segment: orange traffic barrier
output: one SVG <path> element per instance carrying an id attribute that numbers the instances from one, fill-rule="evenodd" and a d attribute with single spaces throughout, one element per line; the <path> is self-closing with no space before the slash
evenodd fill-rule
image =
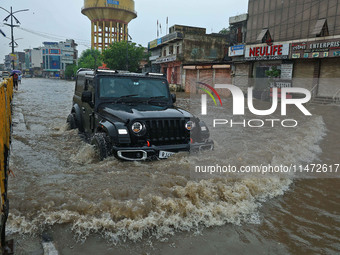
<path id="1" fill-rule="evenodd" d="M 10 148 L 12 125 L 12 113 L 11 104 L 13 96 L 13 79 L 11 78 L 0 83 L 0 174 L 1 204 L 1 229 L 0 233 L 1 237 L 1 248 L 4 249 L 5 245 L 5 226 L 7 221 L 9 210 L 8 206 L 9 204 L 7 194 L 8 177 L 9 169 L 9 164 L 8 166 L 10 152 Z"/>

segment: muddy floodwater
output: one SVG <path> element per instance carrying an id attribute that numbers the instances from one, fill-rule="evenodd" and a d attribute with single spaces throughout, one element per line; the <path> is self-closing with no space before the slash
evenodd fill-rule
<path id="1" fill-rule="evenodd" d="M 8 237 L 15 240 L 16 254 L 44 254 L 41 243 L 43 233 L 50 236 L 60 254 L 285 254 L 340 254 L 340 182 L 339 175 L 319 176 L 312 178 L 295 178 L 289 175 L 260 178 L 250 177 L 240 178 L 221 176 L 200 178 L 193 173 L 193 166 L 202 162 L 218 160 L 225 153 L 225 164 L 241 165 L 274 163 L 285 164 L 321 163 L 330 164 L 340 164 L 340 106 L 307 106 L 314 116 L 308 117 L 299 117 L 300 125 L 297 129 L 271 128 L 261 130 L 241 127 L 226 130 L 222 127 L 210 131 L 216 145 L 215 151 L 191 156 L 186 153 L 178 154 L 167 160 L 148 162 L 124 162 L 111 158 L 98 163 L 92 147 L 84 142 L 75 130 L 67 131 L 66 118 L 70 111 L 74 87 L 74 82 L 44 79 L 24 79 L 14 97 L 14 115 L 11 163 L 11 169 L 16 177 L 10 177 L 9 186 L 10 212 L 7 230 Z M 179 94 L 177 105 L 186 108 L 195 108 L 187 95 Z M 197 101 L 197 114 L 200 109 Z"/>

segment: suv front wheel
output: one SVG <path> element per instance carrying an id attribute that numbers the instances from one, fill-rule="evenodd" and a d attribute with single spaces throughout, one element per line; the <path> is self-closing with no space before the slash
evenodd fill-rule
<path id="1" fill-rule="evenodd" d="M 110 138 L 104 133 L 96 133 L 93 137 L 91 141 L 91 145 L 93 145 L 95 149 L 95 151 L 100 161 L 101 161 L 110 156 Z"/>
<path id="2" fill-rule="evenodd" d="M 67 122 L 69 129 L 70 129 L 72 130 L 77 128 L 76 122 L 74 114 L 70 113 L 72 114 L 69 114 L 67 118 Z"/>

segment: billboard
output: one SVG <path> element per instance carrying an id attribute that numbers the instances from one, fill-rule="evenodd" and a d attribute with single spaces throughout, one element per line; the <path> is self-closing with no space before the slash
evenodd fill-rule
<path id="1" fill-rule="evenodd" d="M 60 66 L 61 61 L 60 60 L 60 56 L 49 56 L 49 69 L 56 70 L 60 69 L 60 68 L 61 64 Z"/>

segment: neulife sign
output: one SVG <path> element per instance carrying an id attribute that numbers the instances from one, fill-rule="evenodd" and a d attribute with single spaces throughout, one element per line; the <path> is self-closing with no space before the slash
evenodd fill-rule
<path id="1" fill-rule="evenodd" d="M 274 44 L 270 45 L 264 44 L 261 44 L 257 45 L 250 45 L 246 46 L 245 55 L 245 59 L 248 60 L 271 60 L 284 59 L 288 59 L 290 46 L 289 44 Z"/>

